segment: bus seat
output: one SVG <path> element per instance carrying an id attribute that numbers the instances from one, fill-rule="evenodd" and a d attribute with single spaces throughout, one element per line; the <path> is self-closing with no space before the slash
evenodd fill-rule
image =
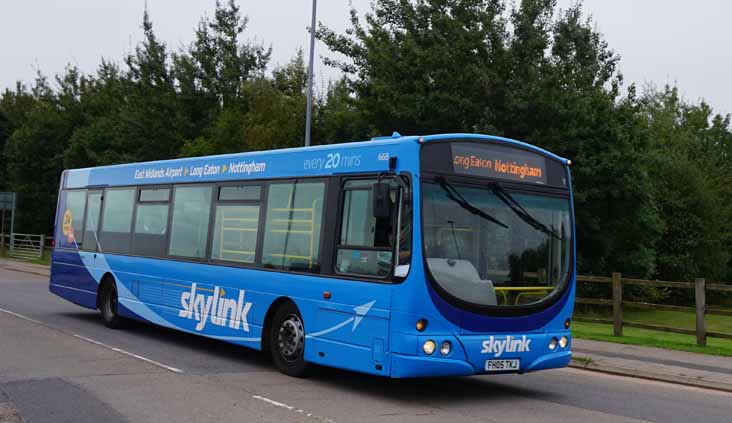
<path id="1" fill-rule="evenodd" d="M 481 279 L 476 269 L 470 261 L 466 260 L 462 260 L 438 258 L 427 258 L 428 266 L 433 276 L 439 281 L 440 285 L 450 293 L 459 298 L 483 305 L 497 305 L 496 294 L 492 281 Z"/>

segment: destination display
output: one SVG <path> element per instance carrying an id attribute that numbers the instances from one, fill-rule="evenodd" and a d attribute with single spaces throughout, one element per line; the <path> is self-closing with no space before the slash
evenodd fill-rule
<path id="1" fill-rule="evenodd" d="M 541 184 L 547 184 L 547 161 L 545 157 L 524 150 L 493 145 L 484 145 L 468 143 L 454 143 L 452 147 L 452 164 L 454 173 L 475 176 L 505 179 L 514 181 Z"/>

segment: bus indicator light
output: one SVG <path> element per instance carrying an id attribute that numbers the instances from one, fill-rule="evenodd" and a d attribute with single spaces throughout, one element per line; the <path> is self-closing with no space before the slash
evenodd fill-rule
<path id="1" fill-rule="evenodd" d="M 427 325 L 427 321 L 425 319 L 421 319 L 416 322 L 416 330 L 420 332 L 424 331 L 426 329 Z"/>
<path id="2" fill-rule="evenodd" d="M 331 292 L 329 291 L 324 291 L 323 294 L 323 298 L 327 300 L 331 298 Z"/>

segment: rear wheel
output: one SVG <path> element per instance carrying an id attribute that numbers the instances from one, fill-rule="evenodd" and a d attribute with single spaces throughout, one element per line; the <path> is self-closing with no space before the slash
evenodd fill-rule
<path id="1" fill-rule="evenodd" d="M 124 328 L 126 320 L 118 314 L 118 297 L 116 283 L 110 280 L 105 280 L 100 289 L 100 293 L 99 306 L 103 322 L 108 327 L 114 329 Z"/>
<path id="2" fill-rule="evenodd" d="M 290 376 L 298 377 L 302 377 L 306 375 L 308 368 L 308 364 L 304 359 L 305 334 L 303 321 L 298 309 L 294 304 L 288 302 L 280 306 L 275 313 L 270 329 L 269 338 L 270 349 L 274 363 L 280 371 Z"/>

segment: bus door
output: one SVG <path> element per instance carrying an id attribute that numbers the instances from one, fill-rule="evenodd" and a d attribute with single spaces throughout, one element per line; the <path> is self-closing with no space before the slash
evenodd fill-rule
<path id="1" fill-rule="evenodd" d="M 395 178 L 381 179 L 373 178 L 345 178 L 341 181 L 335 240 L 334 274 L 340 279 L 332 293 L 343 293 L 343 297 L 324 302 L 318 312 L 318 331 L 322 338 L 337 341 L 346 367 L 357 370 L 380 374 L 388 371 L 387 354 L 389 350 L 388 339 L 392 284 L 407 274 L 408 262 L 401 250 L 408 252 L 410 245 L 408 239 L 412 235 L 403 229 L 411 222 L 411 218 L 405 218 L 404 214 L 407 192 Z"/>

